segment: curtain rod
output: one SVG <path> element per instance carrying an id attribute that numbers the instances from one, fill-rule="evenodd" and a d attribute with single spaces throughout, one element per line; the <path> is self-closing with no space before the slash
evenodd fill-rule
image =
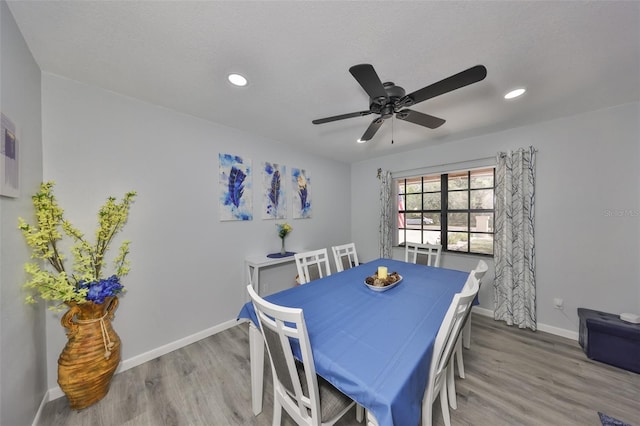
<path id="1" fill-rule="evenodd" d="M 427 168 L 436 168 L 454 166 L 458 164 L 468 164 L 471 162 L 480 162 L 485 161 L 492 160 L 496 158 L 495 156 L 490 156 L 492 157 L 487 157 L 470 160 L 466 160 L 454 162 L 427 166 L 423 167 L 409 169 L 403 170 L 391 171 L 392 175 L 400 173 L 406 174 L 404 173 L 418 172 Z M 381 167 L 378 170 L 378 178 L 380 178 L 380 174 L 382 171 Z"/>
<path id="2" fill-rule="evenodd" d="M 496 159 L 496 156 L 490 156 L 492 157 L 487 157 L 470 160 L 464 160 L 455 162 L 426 166 L 422 167 L 403 170 L 391 171 L 391 175 L 398 174 L 403 174 L 415 173 L 419 174 L 426 169 L 430 169 L 455 167 L 457 165 L 465 165 L 461 169 L 470 168 L 474 167 L 469 164 L 481 163 L 485 161 L 494 160 Z M 380 179 L 381 178 L 382 168 L 377 168 L 377 178 Z M 532 150 L 537 153 L 538 149 L 532 146 L 528 146 L 529 150 Z M 498 152 L 497 155 L 506 154 L 503 152 Z M 523 147 L 518 149 L 524 149 Z M 477 167 L 483 167 L 482 165 Z"/>

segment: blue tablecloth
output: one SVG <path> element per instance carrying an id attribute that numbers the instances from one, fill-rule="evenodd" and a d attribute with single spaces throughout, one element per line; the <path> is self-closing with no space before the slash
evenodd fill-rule
<path id="1" fill-rule="evenodd" d="M 381 426 L 419 425 L 422 399 L 426 386 L 434 341 L 443 318 L 455 294 L 461 290 L 468 276 L 467 272 L 412 264 L 388 259 L 379 259 L 351 269 L 296 287 L 270 295 L 266 299 L 279 305 L 302 308 L 307 326 L 317 372 L 344 393 L 372 412 Z M 396 287 L 384 292 L 374 292 L 365 286 L 364 279 L 376 272 L 378 266 L 387 266 L 390 273 L 396 270 L 404 279 Z M 257 318 L 251 303 L 246 303 L 239 313 L 239 318 L 249 318 L 257 325 Z"/>

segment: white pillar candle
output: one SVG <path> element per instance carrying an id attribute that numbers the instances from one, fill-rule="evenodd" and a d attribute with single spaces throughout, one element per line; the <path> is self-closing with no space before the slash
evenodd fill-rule
<path id="1" fill-rule="evenodd" d="M 379 265 L 377 274 L 379 279 L 386 279 L 387 277 L 388 271 L 387 267 L 381 266 L 380 267 Z"/>

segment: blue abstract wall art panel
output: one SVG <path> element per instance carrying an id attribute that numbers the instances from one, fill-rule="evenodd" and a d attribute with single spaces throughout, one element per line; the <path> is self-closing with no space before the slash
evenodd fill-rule
<path id="1" fill-rule="evenodd" d="M 247 221 L 253 219 L 252 207 L 251 168 L 251 160 L 244 159 L 238 156 L 227 154 L 219 154 L 219 173 L 220 195 L 220 221 L 238 220 Z"/>
<path id="2" fill-rule="evenodd" d="M 294 219 L 303 218 L 311 218 L 312 209 L 311 194 L 310 188 L 311 184 L 311 180 L 309 174 L 304 169 L 292 168 L 291 172 L 292 192 L 293 216 Z"/>
<path id="3" fill-rule="evenodd" d="M 262 219 L 284 219 L 287 215 L 285 190 L 286 182 L 286 166 L 267 162 L 262 162 L 263 187 L 262 202 Z"/>

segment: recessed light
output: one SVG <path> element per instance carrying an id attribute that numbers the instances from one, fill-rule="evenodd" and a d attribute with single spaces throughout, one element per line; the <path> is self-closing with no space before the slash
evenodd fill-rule
<path id="1" fill-rule="evenodd" d="M 366 143 L 368 141 L 366 140 L 357 139 L 357 143 L 362 144 L 362 143 Z"/>
<path id="2" fill-rule="evenodd" d="M 512 99 L 518 97 L 522 95 L 526 92 L 526 89 L 524 88 L 519 88 L 509 92 L 505 95 L 504 96 L 505 99 Z"/>
<path id="3" fill-rule="evenodd" d="M 236 86 L 242 87 L 247 85 L 247 79 L 243 76 L 239 74 L 235 73 L 233 73 L 228 75 L 228 79 L 230 83 Z"/>

